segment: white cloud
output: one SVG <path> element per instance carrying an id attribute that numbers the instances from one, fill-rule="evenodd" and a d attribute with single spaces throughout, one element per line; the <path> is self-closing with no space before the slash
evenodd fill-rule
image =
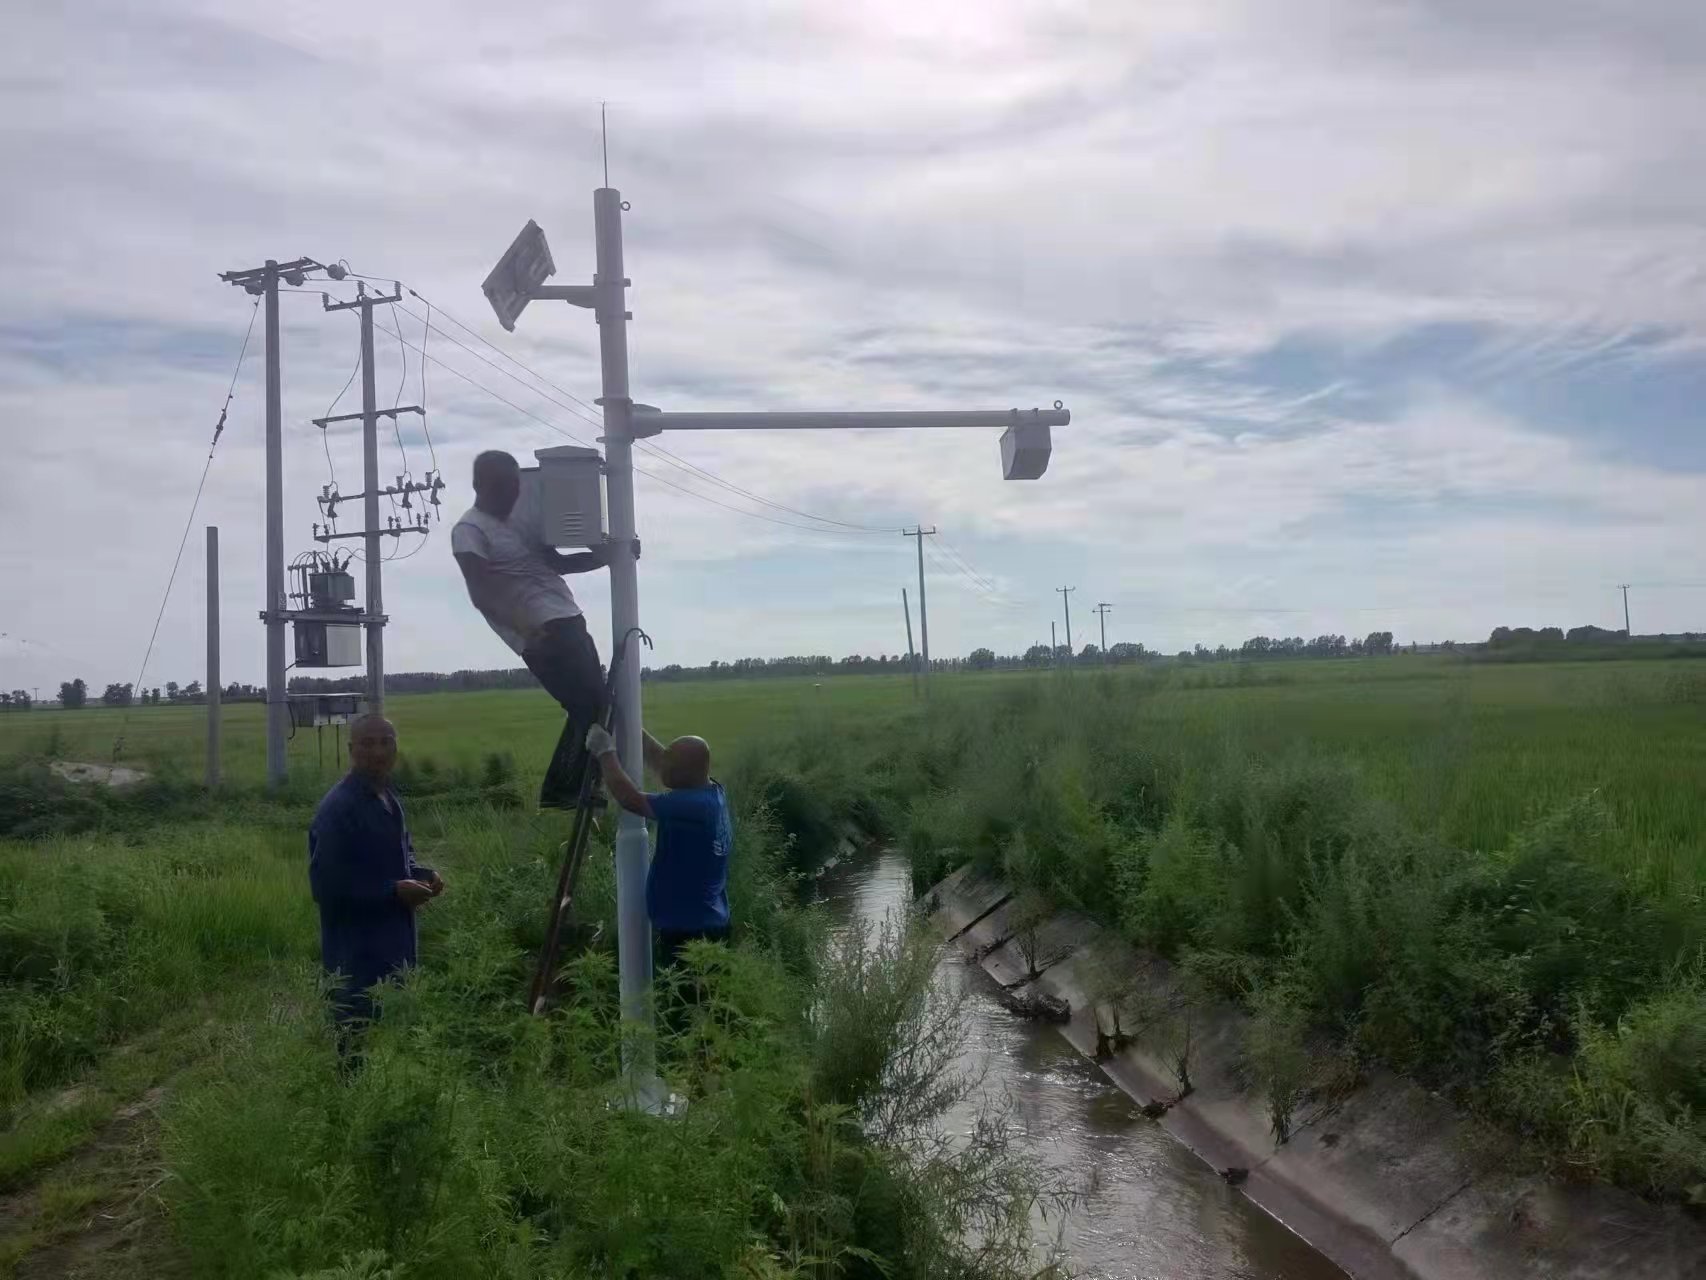
<path id="1" fill-rule="evenodd" d="M 596 395 L 596 331 L 584 313 L 538 305 L 511 339 L 484 320 L 478 281 L 524 219 L 542 220 L 566 281 L 587 275 L 599 99 L 612 102 L 613 177 L 627 197 L 636 395 L 676 408 L 1071 404 L 1049 477 L 1034 486 L 1000 482 L 992 437 L 664 439 L 667 448 L 779 503 L 857 523 L 934 522 L 1034 616 L 995 606 L 962 577 L 937 579 L 931 633 L 938 653 L 1035 638 L 1065 581 L 1134 605 L 1115 616 L 1153 644 L 1236 638 L 1268 621 L 1349 630 L 1360 609 L 1390 610 L 1406 633 L 1472 635 L 1518 614 L 1569 624 L 1610 606 L 1609 584 L 1629 575 L 1692 579 L 1703 530 L 1694 454 L 1678 439 L 1675 465 L 1621 459 L 1606 429 L 1594 438 L 1421 376 L 1380 386 L 1383 412 L 1347 410 L 1340 385 L 1251 378 L 1247 362 L 1298 339 L 1363 353 L 1427 324 L 1475 325 L 1485 375 L 1534 377 L 1607 359 L 1703 358 L 1706 23 L 1693 5 L 1309 3 L 737 5 L 254 5 L 185 0 L 149 8 L 78 3 L 21 14 L 0 75 L 0 158 L 12 180 L 0 248 L 0 406 L 10 461 L 0 540 L 7 604 L 0 684 L 129 679 L 151 622 L 248 308 L 214 273 L 305 252 L 395 273 L 584 400 Z M 810 534 L 741 517 L 642 480 L 645 603 L 665 661 L 765 652 L 899 649 L 892 597 L 910 576 L 910 546 L 897 537 Z M 251 361 L 197 521 L 224 529 L 227 672 L 259 677 L 259 394 Z M 327 464 L 311 427 L 350 369 L 354 327 L 296 297 L 284 302 L 289 545 L 303 547 Z M 466 606 L 440 536 L 389 580 L 391 668 L 488 665 L 505 659 Z M 472 453 L 494 444 L 524 453 L 560 437 L 435 368 L 428 385 L 454 516 Z M 160 677 L 189 678 L 200 654 L 197 532 L 162 631 Z M 591 437 L 577 410 L 527 391 L 435 336 L 433 353 L 561 428 Z M 1701 625 L 1699 592 L 1653 600 L 1651 626 Z M 659 461 L 658 475 L 742 507 L 746 502 Z M 1303 615 L 1193 612 L 1302 601 Z M 352 439 L 335 438 L 344 488 L 360 473 Z M 382 341 L 381 395 L 396 394 L 395 345 Z"/>

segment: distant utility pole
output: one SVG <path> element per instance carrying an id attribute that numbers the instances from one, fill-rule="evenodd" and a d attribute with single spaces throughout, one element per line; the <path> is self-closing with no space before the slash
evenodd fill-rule
<path id="1" fill-rule="evenodd" d="M 1077 588 L 1073 587 L 1063 587 L 1055 589 L 1063 596 L 1063 605 L 1065 612 L 1065 638 L 1069 663 L 1072 659 L 1073 652 L 1072 645 L 1072 637 L 1070 621 L 1070 613 L 1069 596 Z"/>
<path id="2" fill-rule="evenodd" d="M 218 526 L 206 526 L 206 703 L 207 711 L 206 740 L 206 785 L 210 791 L 220 784 L 221 736 L 220 601 Z"/>
<path id="3" fill-rule="evenodd" d="M 917 545 L 918 583 L 920 595 L 920 647 L 924 679 L 923 686 L 927 697 L 929 690 L 930 663 L 928 637 L 927 605 L 922 544 L 922 536 L 934 536 L 937 532 L 935 527 L 925 531 L 921 526 L 909 531 L 902 529 L 902 536 L 914 537 Z"/>
<path id="4" fill-rule="evenodd" d="M 328 312 L 360 308 L 360 341 L 363 405 L 363 482 L 364 520 L 366 668 L 366 699 L 369 712 L 382 712 L 384 697 L 383 611 L 381 538 L 384 531 L 380 528 L 377 423 L 381 411 L 377 408 L 374 358 L 373 307 L 401 301 L 401 289 L 390 295 L 368 295 L 364 284 L 358 280 L 355 300 L 334 303 L 328 298 L 323 300 L 323 309 Z M 425 413 L 420 406 L 400 406 L 386 414 L 393 418 L 404 412 Z M 316 424 L 323 425 L 340 419 L 324 419 Z"/>
<path id="5" fill-rule="evenodd" d="M 1630 624 L 1628 593 L 1630 589 L 1630 584 L 1620 584 L 1619 588 L 1622 592 L 1625 617 L 1625 633 L 1626 639 L 1632 639 L 1632 632 Z"/>
<path id="6" fill-rule="evenodd" d="M 1095 607 L 1094 611 L 1099 615 L 1101 627 L 1101 653 L 1103 662 L 1106 663 L 1108 659 L 1108 650 L 1106 632 L 1106 614 L 1113 606 L 1107 602 L 1099 602 Z"/>
<path id="7" fill-rule="evenodd" d="M 278 285 L 281 279 L 293 286 L 303 285 L 308 271 L 322 269 L 313 259 L 301 258 L 282 264 L 269 258 L 262 267 L 219 274 L 221 279 L 265 300 L 265 580 L 266 606 L 260 616 L 266 627 L 266 750 L 268 783 L 276 787 L 285 781 L 288 720 L 285 629 L 288 603 L 285 589 L 282 474 L 282 420 L 279 339 Z"/>
<path id="8" fill-rule="evenodd" d="M 903 612 L 906 620 L 907 650 L 912 677 L 913 692 L 915 699 L 919 696 L 919 677 L 916 656 L 913 643 L 913 637 L 908 599 L 906 590 L 903 586 L 902 590 L 903 600 Z"/>
<path id="9" fill-rule="evenodd" d="M 1050 627 L 1051 627 L 1050 634 L 1051 638 L 1049 652 L 1051 666 L 1058 665 L 1058 644 L 1056 624 L 1051 620 Z"/>

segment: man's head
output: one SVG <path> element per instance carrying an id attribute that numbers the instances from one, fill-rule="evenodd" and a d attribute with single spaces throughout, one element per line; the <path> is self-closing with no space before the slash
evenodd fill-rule
<path id="1" fill-rule="evenodd" d="M 356 718 L 349 726 L 349 749 L 352 771 L 377 786 L 387 783 L 397 759 L 397 738 L 394 725 L 383 716 L 375 713 L 367 713 Z"/>
<path id="2" fill-rule="evenodd" d="M 672 790 L 704 786 L 710 781 L 710 750 L 704 739 L 696 736 L 683 736 L 674 740 L 665 747 L 659 773 L 664 785 Z"/>
<path id="3" fill-rule="evenodd" d="M 477 508 L 501 519 L 508 517 L 519 497 L 521 484 L 520 468 L 515 458 L 507 452 L 494 450 L 483 452 L 476 457 L 473 468 L 473 484 Z"/>

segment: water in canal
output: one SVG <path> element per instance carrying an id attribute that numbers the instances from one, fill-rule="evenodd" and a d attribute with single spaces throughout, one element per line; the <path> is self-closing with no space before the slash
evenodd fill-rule
<path id="1" fill-rule="evenodd" d="M 968 983 L 979 997 L 969 1002 L 971 1032 L 965 1052 L 967 1070 L 981 1074 L 986 1095 L 1006 1102 L 1015 1139 L 1027 1156 L 1084 1194 L 1063 1219 L 1037 1223 L 1039 1257 L 1058 1244 L 1073 1275 L 1123 1280 L 1345 1280 L 1344 1273 L 1258 1210 L 1158 1126 L 1136 1114 L 1135 1104 L 1052 1028 L 1014 1017 L 989 997 L 991 982 L 979 967 L 965 964 L 956 947 L 943 945 L 944 979 Z M 903 856 L 886 852 L 849 860 L 824 874 L 818 892 L 838 920 L 862 918 L 877 922 L 910 902 L 909 868 Z M 947 1119 L 951 1125 L 969 1125 L 972 1110 Z"/>

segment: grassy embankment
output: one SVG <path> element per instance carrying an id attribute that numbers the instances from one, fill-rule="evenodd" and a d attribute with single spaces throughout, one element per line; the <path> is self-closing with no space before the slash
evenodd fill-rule
<path id="1" fill-rule="evenodd" d="M 1352 662 L 1212 666 L 1149 676 L 1084 672 L 1046 682 L 1015 682 L 992 696 L 944 697 L 896 773 L 897 796 L 912 798 L 907 840 L 921 885 L 968 857 L 1001 870 L 1026 891 L 1075 906 L 1183 963 L 1203 991 L 1242 997 L 1258 1012 L 1249 1059 L 1281 1132 L 1304 1090 L 1378 1060 L 1448 1092 L 1525 1140 L 1531 1155 L 1571 1175 L 1609 1179 L 1652 1195 L 1706 1205 L 1706 665 L 1694 662 L 1487 667 L 1403 657 Z M 1329 1063 L 1305 1050 L 1323 1030 L 1337 1047 Z M 1176 1036 L 1179 1011 L 1158 1015 L 1149 1033 Z"/>
<path id="2" fill-rule="evenodd" d="M 417 840 L 452 886 L 423 918 L 423 969 L 388 1001 L 358 1074 L 340 1077 L 316 989 L 316 933 L 302 866 L 307 787 L 277 800 L 240 788 L 214 802 L 169 776 L 118 797 L 69 792 L 28 764 L 10 769 L 0 808 L 25 837 L 0 843 L 0 1270 L 97 1237 L 95 1210 L 126 1221 L 129 1234 L 92 1262 L 107 1273 L 369 1277 L 697 1275 L 1014 1275 L 1027 1257 L 1031 1184 L 1003 1155 L 997 1136 L 950 1151 L 931 1135 L 932 1110 L 954 1099 L 931 1073 L 952 1049 L 939 1008 L 924 1003 L 931 949 L 922 943 L 825 945 L 820 919 L 797 906 L 788 880 L 823 854 L 835 823 L 852 811 L 853 792 L 790 748 L 792 778 L 775 776 L 756 747 L 727 771 L 741 811 L 735 886 L 740 945 L 699 958 L 708 1000 L 658 1045 L 669 1081 L 695 1102 L 673 1121 L 609 1106 L 620 1041 L 611 955 L 597 945 L 569 964 L 562 1008 L 549 1022 L 525 1017 L 520 1002 L 563 823 L 525 814 L 504 758 L 431 757 L 422 701 L 399 700 Z M 73 1153 L 129 1124 L 120 1107 L 163 1081 L 169 1086 L 132 1135 L 136 1149 L 106 1160 Z M 588 926 L 612 916 L 608 861 L 592 860 L 578 911 Z M 442 723 L 463 742 L 474 714 L 511 695 L 445 697 Z M 817 737 L 836 719 L 827 707 L 752 709 L 747 724 L 784 717 Z M 747 731 L 711 715 L 712 688 L 679 723 L 731 743 Z M 936 1057 L 894 1051 L 921 1043 L 940 1046 Z"/>

